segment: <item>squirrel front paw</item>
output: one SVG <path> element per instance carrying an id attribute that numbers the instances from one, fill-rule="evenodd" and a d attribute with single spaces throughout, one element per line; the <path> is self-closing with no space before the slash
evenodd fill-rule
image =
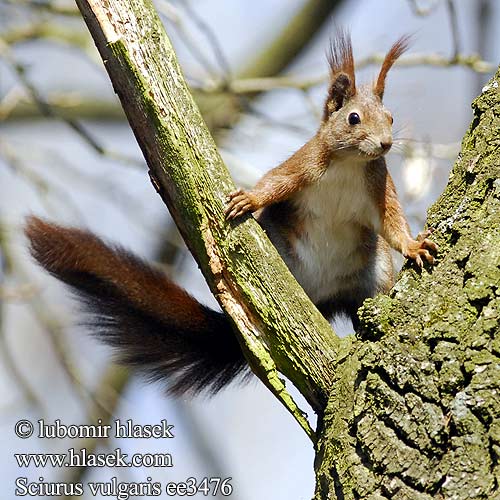
<path id="1" fill-rule="evenodd" d="M 437 252 L 438 245 L 427 237 L 433 232 L 431 230 L 427 230 L 418 234 L 416 240 L 410 239 L 403 250 L 404 257 L 414 260 L 421 269 L 424 265 L 423 260 L 424 258 L 429 264 L 433 265 L 436 261 L 429 251 Z"/>
<path id="2" fill-rule="evenodd" d="M 245 191 L 242 189 L 238 189 L 228 195 L 228 202 L 225 211 L 225 215 L 228 220 L 234 219 L 248 212 L 253 212 L 258 209 L 258 205 L 256 201 L 255 196 L 250 193 Z"/>

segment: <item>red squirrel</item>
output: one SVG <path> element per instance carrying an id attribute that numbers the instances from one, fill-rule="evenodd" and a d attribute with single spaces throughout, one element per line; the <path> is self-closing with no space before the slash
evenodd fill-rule
<path id="1" fill-rule="evenodd" d="M 430 252 L 438 249 L 425 232 L 415 240 L 411 235 L 384 158 L 392 144 L 392 116 L 382 103 L 386 76 L 395 61 L 407 48 L 407 38 L 401 38 L 388 51 L 375 84 L 356 87 L 350 36 L 341 32 L 332 43 L 328 59 L 330 67 L 330 83 L 319 130 L 308 142 L 287 160 L 263 176 L 252 191 L 239 190 L 229 194 L 226 215 L 229 220 L 253 211 L 295 277 L 324 316 L 329 319 L 338 314 L 348 314 L 356 327 L 358 309 L 366 298 L 390 289 L 394 281 L 391 247 L 419 265 L 435 262 Z M 244 371 L 247 365 L 235 335 L 225 315 L 203 306 L 160 272 L 121 248 L 111 248 L 95 235 L 79 229 L 65 228 L 31 217 L 27 221 L 26 231 L 34 258 L 53 275 L 76 290 L 89 314 L 96 334 L 105 342 L 117 348 L 121 361 L 138 367 L 152 379 L 167 380 L 170 392 L 178 394 L 206 390 L 216 392 Z"/>

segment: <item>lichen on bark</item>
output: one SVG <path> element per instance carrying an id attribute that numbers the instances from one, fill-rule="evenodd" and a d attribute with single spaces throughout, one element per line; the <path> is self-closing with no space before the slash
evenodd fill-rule
<path id="1" fill-rule="evenodd" d="M 240 331 L 241 345 L 258 374 L 304 426 L 303 417 L 287 398 L 276 368 L 290 378 L 320 416 L 316 461 L 318 499 L 461 499 L 498 497 L 500 442 L 499 412 L 500 350 L 498 335 L 500 265 L 500 214 L 499 145 L 500 113 L 499 72 L 473 104 L 474 118 L 445 192 L 429 212 L 429 225 L 435 227 L 434 238 L 440 246 L 437 266 L 421 271 L 407 265 L 390 295 L 368 300 L 361 311 L 361 327 L 357 336 L 340 341 L 294 280 L 256 222 L 247 217 L 240 223 L 228 225 L 223 218 L 224 197 L 233 186 L 184 82 L 173 51 L 149 0 L 77 0 L 146 158 L 156 186 L 173 215 L 223 309 Z"/>
<path id="2" fill-rule="evenodd" d="M 361 311 L 361 327 L 356 338 L 352 339 L 350 352 L 337 367 L 334 386 L 322 424 L 316 463 L 317 485 L 315 498 L 320 499 L 488 499 L 500 498 L 500 397 L 500 331 L 500 69 L 473 103 L 474 118 L 463 140 L 461 152 L 455 164 L 445 191 L 429 211 L 428 226 L 434 228 L 433 238 L 440 246 L 437 265 L 420 271 L 411 265 L 405 267 L 389 296 L 380 296 L 366 301 Z"/>
<path id="3" fill-rule="evenodd" d="M 281 373 L 294 383 L 315 411 L 321 412 L 327 399 L 333 367 L 340 342 L 329 325 L 296 282 L 259 225 L 249 215 L 231 224 L 225 220 L 224 211 L 226 195 L 235 188 L 206 126 L 184 80 L 172 46 L 150 0 L 76 0 L 84 17 L 148 165 L 152 182 L 167 206 L 215 296 L 229 319 L 239 332 L 238 340 L 253 370 L 285 406 L 314 442 L 315 435 L 307 419 L 286 389 Z"/>

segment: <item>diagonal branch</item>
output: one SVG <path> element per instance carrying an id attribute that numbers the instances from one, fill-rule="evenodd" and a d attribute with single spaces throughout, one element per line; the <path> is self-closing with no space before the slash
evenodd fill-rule
<path id="1" fill-rule="evenodd" d="M 294 383 L 316 412 L 322 412 L 330 387 L 333 369 L 341 343 L 298 285 L 257 223 L 250 217 L 239 223 L 227 224 L 224 219 L 225 196 L 233 189 L 232 182 L 183 78 L 170 42 L 150 0 L 76 0 L 84 17 L 148 164 L 153 182 L 171 213 L 218 301 L 239 332 L 240 343 L 253 369 L 313 438 L 308 422 L 286 391 L 284 383 L 277 374 L 276 368 Z"/>

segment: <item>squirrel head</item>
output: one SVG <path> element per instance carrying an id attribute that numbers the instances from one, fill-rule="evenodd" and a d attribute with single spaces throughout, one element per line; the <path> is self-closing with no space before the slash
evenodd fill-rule
<path id="1" fill-rule="evenodd" d="M 371 85 L 356 87 L 351 39 L 348 33 L 340 31 L 336 38 L 332 41 L 327 58 L 330 66 L 330 83 L 324 109 L 320 130 L 320 134 L 333 153 L 341 157 L 357 158 L 361 160 L 375 159 L 387 153 L 392 145 L 392 115 L 384 106 L 382 101 L 387 73 L 399 56 L 408 48 L 409 36 L 401 37 L 390 49 L 384 60 L 376 82 Z"/>

